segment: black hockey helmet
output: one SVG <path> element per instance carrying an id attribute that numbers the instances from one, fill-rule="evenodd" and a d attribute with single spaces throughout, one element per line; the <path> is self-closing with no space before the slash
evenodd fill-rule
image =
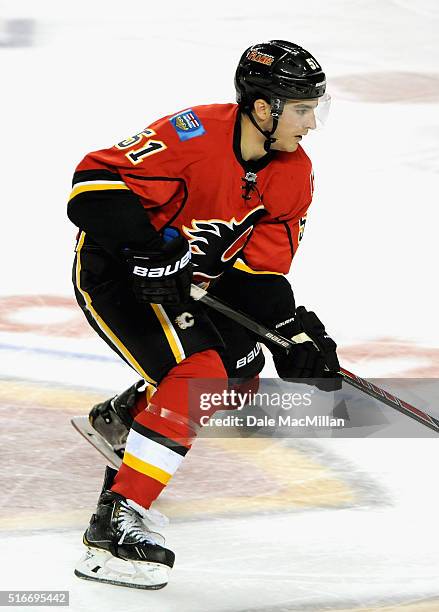
<path id="1" fill-rule="evenodd" d="M 235 86 L 237 94 L 237 102 L 244 108 L 249 109 L 259 96 L 271 103 L 275 98 L 281 100 L 318 98 L 324 95 L 326 87 L 326 79 L 319 63 L 310 53 L 298 45 L 290 42 L 279 40 L 272 40 L 266 43 L 255 44 L 246 50 L 239 61 L 235 76 Z"/>
<path id="2" fill-rule="evenodd" d="M 248 115 L 254 125 L 266 138 L 265 149 L 269 151 L 271 144 L 277 140 L 273 136 L 286 101 L 290 100 L 320 98 L 325 94 L 326 86 L 326 78 L 318 61 L 305 49 L 291 42 L 279 40 L 272 40 L 268 42 L 253 45 L 244 52 L 239 61 L 235 75 L 235 85 L 238 104 Z M 269 131 L 265 131 L 260 128 L 251 112 L 253 103 L 259 97 L 270 103 L 273 120 L 273 128 Z"/>

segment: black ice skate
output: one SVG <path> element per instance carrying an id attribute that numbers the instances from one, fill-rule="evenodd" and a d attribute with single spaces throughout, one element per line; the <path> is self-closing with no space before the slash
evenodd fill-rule
<path id="1" fill-rule="evenodd" d="M 133 420 L 130 414 L 130 408 L 134 406 L 138 396 L 144 391 L 145 382 L 141 380 L 119 395 L 94 406 L 87 417 L 83 416 L 72 417 L 71 423 L 104 457 L 116 467 L 120 467 L 125 448 L 127 436 Z"/>
<path id="2" fill-rule="evenodd" d="M 148 522 L 151 526 L 156 520 L 152 511 L 146 510 L 134 502 L 110 490 L 116 471 L 107 466 L 104 484 L 97 506 L 96 513 L 92 515 L 89 526 L 84 534 L 83 541 L 88 550 L 76 566 L 74 574 L 83 579 L 142 589 L 160 589 L 167 585 L 170 570 L 174 565 L 175 554 L 164 546 L 164 537 L 147 527 Z"/>

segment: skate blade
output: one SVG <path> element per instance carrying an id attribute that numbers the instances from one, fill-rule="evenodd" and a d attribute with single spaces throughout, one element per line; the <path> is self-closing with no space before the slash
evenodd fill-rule
<path id="1" fill-rule="evenodd" d="M 167 586 L 170 571 L 168 567 L 157 563 L 139 562 L 126 561 L 112 556 L 108 551 L 104 551 L 97 549 L 87 548 L 86 552 L 77 565 L 74 571 L 75 575 L 82 579 L 110 584 L 118 586 L 149 590 L 157 590 Z"/>
<path id="2" fill-rule="evenodd" d="M 71 423 L 74 428 L 115 467 L 119 469 L 122 463 L 122 461 L 118 455 L 114 451 L 112 447 L 91 425 L 87 416 L 76 416 L 71 419 Z"/>

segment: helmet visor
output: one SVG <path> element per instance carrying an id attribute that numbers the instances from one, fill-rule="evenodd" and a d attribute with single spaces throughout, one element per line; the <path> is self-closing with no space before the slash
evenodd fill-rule
<path id="1" fill-rule="evenodd" d="M 328 118 L 330 109 L 331 101 L 331 96 L 327 93 L 326 93 L 318 99 L 318 104 L 315 110 L 316 128 L 317 130 L 322 129 L 325 125 Z"/>

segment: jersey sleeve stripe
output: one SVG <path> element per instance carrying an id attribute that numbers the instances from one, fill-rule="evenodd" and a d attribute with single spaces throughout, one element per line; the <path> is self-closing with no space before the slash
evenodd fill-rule
<path id="1" fill-rule="evenodd" d="M 78 183 L 81 183 L 87 181 L 94 181 L 98 180 L 103 181 L 122 181 L 121 177 L 119 173 L 104 169 L 100 168 L 96 169 L 88 170 L 77 170 L 74 174 L 72 181 L 72 186 L 74 186 Z"/>
<path id="2" fill-rule="evenodd" d="M 100 181 L 86 181 L 81 183 L 77 183 L 74 187 L 69 197 L 69 202 L 78 195 L 87 192 L 109 190 L 129 190 L 129 187 L 122 181 Z"/>

